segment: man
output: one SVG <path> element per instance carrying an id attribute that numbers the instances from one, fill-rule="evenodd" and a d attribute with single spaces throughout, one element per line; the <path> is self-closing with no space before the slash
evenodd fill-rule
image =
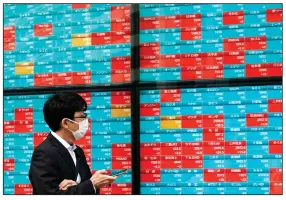
<path id="1" fill-rule="evenodd" d="M 29 178 L 33 187 L 33 194 L 99 194 L 99 189 L 105 185 L 109 185 L 117 178 L 115 177 L 106 175 L 106 170 L 98 170 L 93 176 L 87 163 L 86 158 L 82 149 L 74 144 L 75 140 L 79 140 L 84 136 L 88 129 L 88 121 L 87 116 L 85 113 L 87 106 L 85 100 L 79 95 L 75 93 L 60 93 L 49 98 L 46 102 L 43 109 L 44 118 L 51 130 L 51 132 L 43 143 L 41 144 L 34 150 L 29 171 Z"/>

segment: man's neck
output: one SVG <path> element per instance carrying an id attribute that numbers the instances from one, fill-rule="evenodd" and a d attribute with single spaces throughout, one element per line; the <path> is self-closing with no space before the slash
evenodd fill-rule
<path id="1" fill-rule="evenodd" d="M 68 143 L 71 145 L 75 142 L 74 141 L 68 137 L 67 136 L 67 132 L 66 134 L 64 130 L 61 130 L 54 132 L 58 135 Z"/>

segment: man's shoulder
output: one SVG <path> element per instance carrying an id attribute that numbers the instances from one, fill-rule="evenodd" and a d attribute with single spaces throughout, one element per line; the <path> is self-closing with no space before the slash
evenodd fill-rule
<path id="1" fill-rule="evenodd" d="M 51 144 L 47 139 L 47 137 L 45 140 L 34 149 L 34 153 L 46 152 L 45 153 L 45 154 L 50 153 L 54 151 L 55 151 Z"/>

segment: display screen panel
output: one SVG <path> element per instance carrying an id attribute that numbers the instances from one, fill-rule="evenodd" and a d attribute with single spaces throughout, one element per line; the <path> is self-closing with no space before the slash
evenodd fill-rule
<path id="1" fill-rule="evenodd" d="M 86 101 L 88 105 L 87 112 L 90 124 L 89 130 L 83 138 L 75 143 L 84 150 L 87 161 L 93 173 L 97 170 L 106 169 L 109 174 L 118 172 L 125 168 L 129 169 L 127 173 L 122 175 L 109 187 L 101 188 L 100 194 L 131 194 L 132 185 L 131 152 L 131 121 L 130 92 L 126 91 L 117 91 L 115 92 L 93 92 L 79 93 Z M 4 194 L 32 194 L 32 188 L 28 176 L 32 154 L 34 149 L 45 140 L 50 131 L 44 120 L 42 109 L 45 102 L 50 95 L 27 95 L 23 96 L 4 96 L 4 190 Z"/>
<path id="2" fill-rule="evenodd" d="M 5 4 L 4 11 L 4 88 L 31 87 L 44 87 L 68 85 L 80 85 L 103 84 L 125 83 L 131 81 L 130 70 L 131 70 L 130 59 L 130 4 Z"/>
<path id="3" fill-rule="evenodd" d="M 282 4 L 140 4 L 140 81 L 172 81 L 232 79 L 237 78 L 269 77 L 282 76 Z"/>
<path id="4" fill-rule="evenodd" d="M 140 166 L 141 194 L 282 194 L 282 85 L 277 85 L 261 86 L 221 87 L 178 89 L 142 90 L 140 94 Z"/>

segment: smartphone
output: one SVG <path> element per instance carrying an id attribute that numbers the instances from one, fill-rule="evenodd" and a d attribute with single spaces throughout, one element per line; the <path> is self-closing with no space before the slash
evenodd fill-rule
<path id="1" fill-rule="evenodd" d="M 128 169 L 123 169 L 125 170 L 122 170 L 115 174 L 111 174 L 111 176 L 120 176 L 122 174 L 127 173 Z"/>

